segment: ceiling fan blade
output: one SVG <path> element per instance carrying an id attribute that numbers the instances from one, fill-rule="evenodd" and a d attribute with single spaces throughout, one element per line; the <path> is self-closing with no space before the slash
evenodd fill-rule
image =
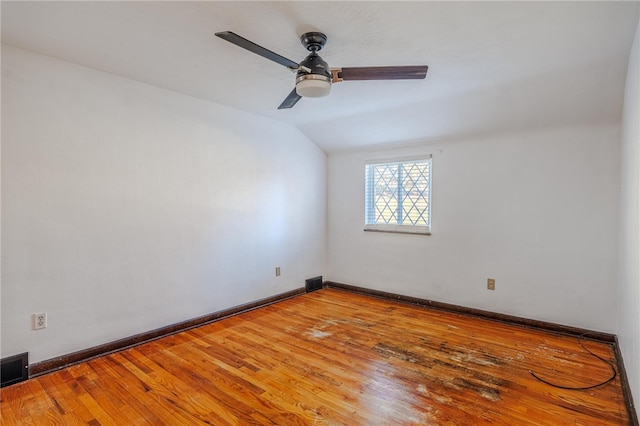
<path id="1" fill-rule="evenodd" d="M 268 59 L 287 67 L 297 69 L 299 64 L 291 60 L 271 51 L 248 40 L 230 31 L 216 32 L 215 35 L 225 40 Z"/>
<path id="2" fill-rule="evenodd" d="M 428 66 L 394 66 L 372 67 L 352 67 L 332 69 L 333 78 L 333 82 L 337 82 L 345 80 L 384 80 L 407 79 L 424 79 L 428 70 Z"/>
<path id="3" fill-rule="evenodd" d="M 297 92 L 295 88 L 292 91 L 281 104 L 278 108 L 279 109 L 289 109 L 293 107 L 301 98 L 301 97 Z"/>

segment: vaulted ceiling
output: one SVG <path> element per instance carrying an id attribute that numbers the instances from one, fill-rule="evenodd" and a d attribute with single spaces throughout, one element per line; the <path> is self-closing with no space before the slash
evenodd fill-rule
<path id="1" fill-rule="evenodd" d="M 638 20 L 638 2 L 361 2 L 246 2 L 242 1 L 224 2 L 17 2 L 1 1 L 2 42 L 4 43 L 292 124 L 328 152 L 355 147 L 446 138 L 518 130 L 620 120 L 627 63 Z M 280 103 L 293 88 L 295 76 L 284 67 L 215 37 L 214 32 L 230 30 L 295 61 L 300 61 L 308 54 L 298 39 L 305 31 L 323 31 L 329 40 L 320 55 L 332 66 L 430 65 L 426 80 L 390 81 L 350 81 L 335 84 L 328 98 L 302 99 L 292 110 L 276 110 Z"/>

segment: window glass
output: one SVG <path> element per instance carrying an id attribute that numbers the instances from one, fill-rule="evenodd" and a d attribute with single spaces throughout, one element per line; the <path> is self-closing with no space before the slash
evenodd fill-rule
<path id="1" fill-rule="evenodd" d="M 421 158 L 408 160 L 371 162 L 365 165 L 365 230 L 376 231 L 422 233 L 430 234 L 431 220 L 431 158 Z"/>

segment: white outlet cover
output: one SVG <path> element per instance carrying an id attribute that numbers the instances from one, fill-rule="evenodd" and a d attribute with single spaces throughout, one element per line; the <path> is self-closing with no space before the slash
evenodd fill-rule
<path id="1" fill-rule="evenodd" d="M 38 314 L 33 314 L 33 329 L 36 330 L 43 329 L 47 327 L 47 314 L 45 313 L 36 313 Z"/>

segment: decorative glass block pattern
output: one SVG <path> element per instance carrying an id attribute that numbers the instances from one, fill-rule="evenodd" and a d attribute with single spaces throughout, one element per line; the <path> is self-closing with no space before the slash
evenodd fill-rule
<path id="1" fill-rule="evenodd" d="M 366 164 L 365 221 L 366 225 L 401 225 L 430 227 L 431 171 L 431 159 Z"/>

